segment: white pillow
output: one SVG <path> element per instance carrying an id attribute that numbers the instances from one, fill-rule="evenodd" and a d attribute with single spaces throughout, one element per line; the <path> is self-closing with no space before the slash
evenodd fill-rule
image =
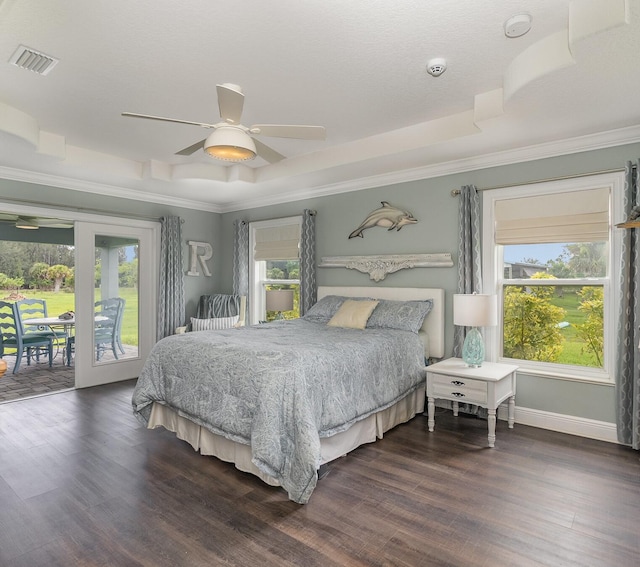
<path id="1" fill-rule="evenodd" d="M 227 317 L 202 319 L 191 318 L 191 331 L 215 330 L 219 330 L 232 328 L 236 326 L 239 320 L 239 315 Z"/>

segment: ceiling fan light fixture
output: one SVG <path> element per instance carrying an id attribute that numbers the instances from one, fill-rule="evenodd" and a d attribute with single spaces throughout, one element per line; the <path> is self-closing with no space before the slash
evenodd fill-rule
<path id="1" fill-rule="evenodd" d="M 24 217 L 18 217 L 15 224 L 16 228 L 23 229 L 32 230 L 39 229 L 39 225 L 36 219 Z"/>
<path id="2" fill-rule="evenodd" d="M 220 126 L 211 133 L 204 143 L 204 151 L 209 155 L 214 158 L 226 161 L 238 162 L 250 160 L 256 157 L 257 153 L 255 144 L 252 138 L 245 132 L 241 129 L 231 126 Z"/>

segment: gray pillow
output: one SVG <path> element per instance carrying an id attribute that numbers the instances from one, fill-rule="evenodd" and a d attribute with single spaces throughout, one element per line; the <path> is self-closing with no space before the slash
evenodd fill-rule
<path id="1" fill-rule="evenodd" d="M 405 301 L 381 300 L 371 315 L 367 322 L 366 328 L 385 328 L 410 331 L 416 333 L 420 330 L 426 317 L 433 307 L 433 300 L 429 299 L 422 301 Z"/>
<path id="2" fill-rule="evenodd" d="M 333 317 L 347 297 L 329 295 L 324 297 L 314 304 L 305 314 L 302 318 L 313 322 L 326 323 Z"/>
<path id="3" fill-rule="evenodd" d="M 303 317 L 303 319 L 309 320 L 315 322 L 327 323 L 335 314 L 342 305 L 345 300 L 349 299 L 355 301 L 367 301 L 373 299 L 369 297 L 350 297 L 331 295 L 329 295 L 324 297 L 311 307 Z"/>

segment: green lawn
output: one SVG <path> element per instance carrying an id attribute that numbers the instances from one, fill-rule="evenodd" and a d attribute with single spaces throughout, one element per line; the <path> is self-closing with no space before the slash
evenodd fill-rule
<path id="1" fill-rule="evenodd" d="M 138 345 L 138 290 L 134 288 L 119 288 L 120 296 L 126 300 L 121 335 L 122 343 L 128 345 Z M 75 294 L 72 292 L 62 291 L 58 292 L 33 290 L 21 290 L 20 294 L 28 298 L 38 298 L 46 300 L 48 316 L 57 316 L 67 311 L 75 311 Z M 95 290 L 96 301 L 100 299 L 100 289 Z M 10 292 L 6 291 L 0 293 L 4 296 L 8 296 Z"/>
<path id="2" fill-rule="evenodd" d="M 595 355 L 586 348 L 586 343 L 577 336 L 575 325 L 584 323 L 586 319 L 586 314 L 578 309 L 580 302 L 580 297 L 574 291 L 565 289 L 562 297 L 554 296 L 551 302 L 554 305 L 563 308 L 566 312 L 564 320 L 570 323 L 570 325 L 562 329 L 562 334 L 565 340 L 563 344 L 563 349 L 558 361 L 559 363 L 592 367 L 599 367 Z M 580 289 L 576 287 L 576 291 Z"/>

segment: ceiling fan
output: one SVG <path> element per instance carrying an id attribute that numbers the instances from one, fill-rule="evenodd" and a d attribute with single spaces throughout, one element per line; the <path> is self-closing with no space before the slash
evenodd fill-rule
<path id="1" fill-rule="evenodd" d="M 189 121 L 134 113 L 123 112 L 122 116 L 148 119 L 194 125 L 214 130 L 207 138 L 177 152 L 176 155 L 190 155 L 202 148 L 209 155 L 220 160 L 238 162 L 253 159 L 258 155 L 270 163 L 276 163 L 286 157 L 253 137 L 258 135 L 274 137 L 314 140 L 325 140 L 325 128 L 321 126 L 299 125 L 257 124 L 247 127 L 240 123 L 244 100 L 244 94 L 238 85 L 226 83 L 216 85 L 221 122 L 213 124 Z"/>
<path id="2" fill-rule="evenodd" d="M 52 218 L 37 217 L 26 215 L 22 215 L 7 213 L 0 213 L 0 222 L 13 225 L 17 228 L 27 229 L 50 228 L 64 228 L 66 229 L 73 228 L 74 224 L 73 221 L 68 221 L 60 219 Z"/>

